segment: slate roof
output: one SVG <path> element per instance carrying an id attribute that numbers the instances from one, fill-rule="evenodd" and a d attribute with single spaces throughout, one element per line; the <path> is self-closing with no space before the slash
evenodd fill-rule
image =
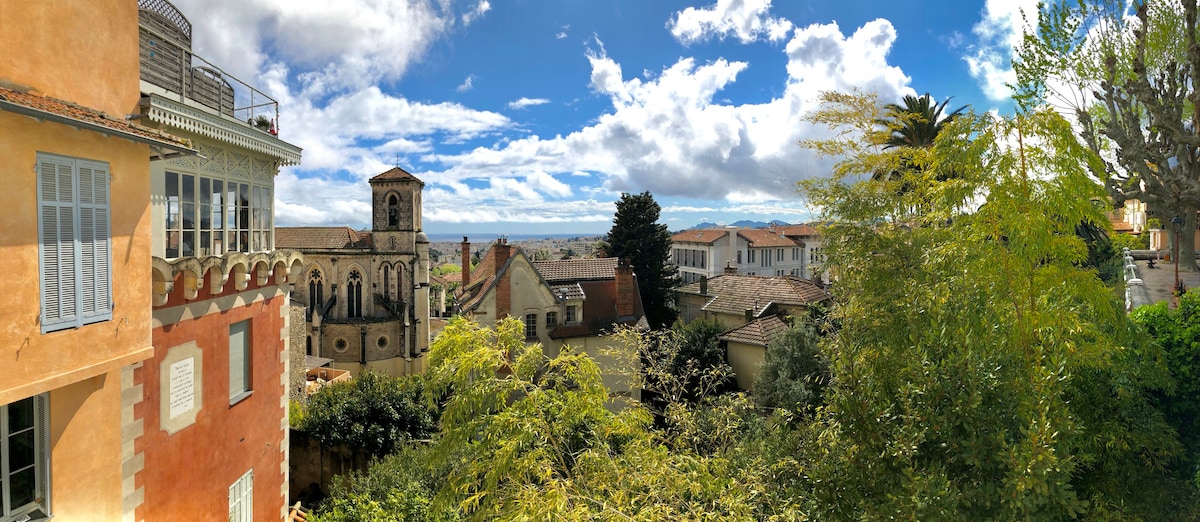
<path id="1" fill-rule="evenodd" d="M 739 232 L 750 241 L 752 247 L 789 247 L 804 246 L 803 242 L 784 236 L 778 234 L 767 229 L 747 229 Z"/>
<path id="2" fill-rule="evenodd" d="M 809 280 L 791 276 L 766 277 L 745 275 L 726 274 L 713 277 L 708 280 L 707 296 L 712 296 L 701 309 L 709 312 L 737 315 L 743 314 L 746 309 L 752 309 L 755 318 L 761 315 L 774 304 L 796 306 L 803 306 L 818 303 L 830 299 L 830 295 Z M 699 295 L 700 282 L 695 282 L 679 288 L 678 293 L 685 294 Z"/>
<path id="3" fill-rule="evenodd" d="M 690 230 L 686 230 L 673 235 L 671 238 L 672 242 L 679 242 L 712 244 L 716 241 L 729 236 L 726 229 L 709 228 L 708 229 Z M 743 234 L 744 230 L 739 229 L 739 234 Z"/>
<path id="4" fill-rule="evenodd" d="M 547 282 L 554 283 L 569 281 L 596 280 L 601 279 L 613 279 L 615 275 L 615 269 L 618 263 L 618 259 L 614 257 L 608 258 L 581 258 L 561 260 L 534 261 L 533 265 Z"/>
<path id="5" fill-rule="evenodd" d="M 398 167 L 394 167 L 369 179 L 370 182 L 379 181 L 415 181 L 423 186 L 425 184 L 421 180 L 410 173 Z"/>
<path id="6" fill-rule="evenodd" d="M 768 315 L 753 320 L 742 326 L 731 330 L 719 336 L 720 340 L 765 347 L 790 327 L 777 315 Z"/>
<path id="7" fill-rule="evenodd" d="M 15 112 L 56 117 L 69 125 L 103 132 L 107 131 L 125 138 L 165 147 L 175 151 L 195 153 L 190 140 L 128 121 L 121 117 L 110 115 L 98 110 L 82 106 L 75 103 L 31 93 L 0 87 L 0 109 Z"/>
<path id="8" fill-rule="evenodd" d="M 371 245 L 371 233 L 364 231 L 356 231 L 348 227 L 276 227 L 275 232 L 275 247 L 299 250 L 360 249 L 369 249 Z"/>

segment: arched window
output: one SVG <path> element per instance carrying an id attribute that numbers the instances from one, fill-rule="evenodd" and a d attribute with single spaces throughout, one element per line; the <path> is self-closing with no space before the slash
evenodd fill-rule
<path id="1" fill-rule="evenodd" d="M 306 336 L 306 355 L 311 356 L 313 355 L 312 350 L 312 339 L 311 334 L 310 336 Z"/>
<path id="2" fill-rule="evenodd" d="M 311 316 L 314 310 L 318 309 L 324 303 L 323 294 L 323 281 L 321 272 L 315 268 L 310 274 L 308 292 L 309 301 L 308 306 L 308 319 L 311 320 Z"/>
<path id="3" fill-rule="evenodd" d="M 353 270 L 349 273 L 346 291 L 347 295 L 347 317 L 354 318 L 362 316 L 362 278 L 357 270 Z"/>
<path id="4" fill-rule="evenodd" d="M 384 265 L 383 270 L 383 294 L 386 299 L 390 300 L 392 295 L 390 290 L 390 286 L 389 267 L 386 265 Z"/>
<path id="5" fill-rule="evenodd" d="M 395 194 L 389 195 L 388 204 L 388 226 L 398 226 L 399 214 L 399 202 L 398 198 Z"/>

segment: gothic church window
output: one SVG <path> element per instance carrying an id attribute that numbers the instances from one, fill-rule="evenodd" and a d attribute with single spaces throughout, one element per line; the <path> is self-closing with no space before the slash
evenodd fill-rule
<path id="1" fill-rule="evenodd" d="M 309 303 L 308 310 L 309 320 L 311 320 L 311 316 L 314 310 L 318 309 L 324 303 L 323 294 L 323 281 L 321 272 L 315 268 L 310 274 L 308 290 Z"/>
<path id="2" fill-rule="evenodd" d="M 357 270 L 352 270 L 349 274 L 347 288 L 347 317 L 352 318 L 362 317 L 362 280 L 361 276 Z"/>

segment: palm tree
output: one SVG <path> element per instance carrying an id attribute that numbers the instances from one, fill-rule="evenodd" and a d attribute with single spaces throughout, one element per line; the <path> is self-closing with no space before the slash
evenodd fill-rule
<path id="1" fill-rule="evenodd" d="M 920 148 L 930 148 L 943 129 L 962 113 L 968 107 L 964 105 L 948 113 L 942 113 L 952 98 L 948 98 L 940 104 L 934 103 L 930 93 L 918 97 L 910 95 L 904 97 L 903 106 L 896 104 L 889 104 L 884 108 L 885 116 L 875 121 L 891 131 L 884 143 L 886 149 L 901 147 Z M 913 168 L 906 157 L 901 168 L 890 172 L 878 171 L 871 178 L 877 181 L 895 181 L 903 178 L 904 171 Z M 939 182 L 956 177 L 951 173 L 938 176 Z M 903 193 L 908 191 L 912 187 L 902 187 L 898 190 Z"/>

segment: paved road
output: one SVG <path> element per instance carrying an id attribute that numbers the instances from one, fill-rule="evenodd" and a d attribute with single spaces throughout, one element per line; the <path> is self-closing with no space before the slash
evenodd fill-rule
<path id="1" fill-rule="evenodd" d="M 1174 274 L 1175 264 L 1165 262 L 1156 262 L 1154 269 L 1148 268 L 1147 261 L 1138 260 L 1137 264 L 1139 273 L 1143 281 L 1151 302 L 1170 301 L 1172 289 L 1175 283 Z M 1200 288 L 1200 272 L 1191 272 L 1179 271 L 1179 277 L 1187 289 Z"/>

